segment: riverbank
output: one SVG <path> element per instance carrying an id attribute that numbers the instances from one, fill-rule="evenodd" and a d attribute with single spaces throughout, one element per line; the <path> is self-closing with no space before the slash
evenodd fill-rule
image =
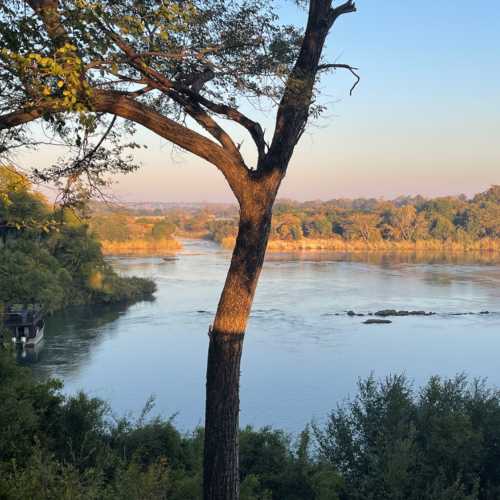
<path id="1" fill-rule="evenodd" d="M 340 238 L 316 239 L 303 238 L 299 240 L 280 240 L 274 239 L 270 240 L 267 248 L 268 252 L 326 251 L 347 252 L 434 252 L 466 253 L 471 252 L 500 252 L 500 240 L 488 239 L 483 239 L 471 242 L 442 241 L 438 240 L 398 241 L 392 241 L 382 240 L 374 242 L 359 240 L 345 240 Z M 225 237 L 220 243 L 223 248 L 230 249 L 234 247 L 235 237 Z"/>
<path id="2" fill-rule="evenodd" d="M 463 254 L 481 253 L 486 254 L 500 254 L 500 240 L 494 239 L 482 239 L 475 241 L 462 242 L 433 240 L 397 241 L 379 240 L 381 241 L 347 240 L 340 238 L 327 238 L 321 239 L 304 238 L 297 240 L 287 240 L 271 239 L 268 244 L 267 251 L 271 253 L 304 252 L 319 252 L 323 251 L 345 253 L 428 253 Z M 134 239 L 121 242 L 104 240 L 100 242 L 103 254 L 107 256 L 131 256 L 151 257 L 175 254 L 183 249 L 182 242 L 174 238 L 162 240 Z M 230 236 L 214 242 L 224 249 L 231 251 L 235 243 L 235 237 Z M 180 237 L 184 239 L 197 240 L 208 240 L 206 233 L 183 233 Z"/>
<path id="3" fill-rule="evenodd" d="M 172 239 L 156 240 L 134 239 L 121 242 L 104 240 L 100 242 L 103 254 L 108 256 L 112 255 L 119 256 L 127 255 L 150 256 L 158 256 L 169 255 L 177 252 L 182 249 L 182 245 L 178 240 Z"/>

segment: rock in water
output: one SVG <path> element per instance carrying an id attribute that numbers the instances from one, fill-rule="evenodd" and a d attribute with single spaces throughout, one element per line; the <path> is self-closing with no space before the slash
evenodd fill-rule
<path id="1" fill-rule="evenodd" d="M 392 316 L 396 316 L 398 315 L 398 311 L 390 309 L 385 309 L 387 310 L 382 310 L 375 312 L 375 315 L 378 316 L 383 317 Z"/>
<path id="2" fill-rule="evenodd" d="M 383 319 L 369 319 L 363 322 L 365 324 L 391 324 L 392 322 L 391 320 Z"/>
<path id="3" fill-rule="evenodd" d="M 401 310 L 385 309 L 387 310 L 382 310 L 375 312 L 375 316 L 383 317 L 394 316 L 430 316 L 436 314 L 432 312 L 427 312 L 418 310 L 412 311 L 405 310 Z"/>

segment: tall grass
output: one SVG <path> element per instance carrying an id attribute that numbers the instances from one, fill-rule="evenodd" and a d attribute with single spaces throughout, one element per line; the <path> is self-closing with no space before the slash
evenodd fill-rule
<path id="1" fill-rule="evenodd" d="M 270 239 L 267 251 L 274 252 L 309 251 L 323 250 L 345 252 L 367 252 L 371 251 L 382 252 L 400 252 L 443 251 L 447 253 L 482 252 L 500 252 L 500 239 L 483 239 L 472 241 L 460 242 L 449 240 L 391 241 L 386 240 L 370 241 L 360 240 L 348 240 L 339 238 L 312 239 L 306 238 L 298 240 L 288 240 Z M 230 249 L 234 247 L 235 237 L 225 237 L 221 243 L 222 247 Z"/>
<path id="2" fill-rule="evenodd" d="M 159 256 L 174 253 L 183 248 L 180 242 L 174 239 L 164 239 L 160 240 L 146 239 L 132 239 L 123 242 L 102 240 L 101 243 L 102 250 L 105 255 L 136 255 Z"/>

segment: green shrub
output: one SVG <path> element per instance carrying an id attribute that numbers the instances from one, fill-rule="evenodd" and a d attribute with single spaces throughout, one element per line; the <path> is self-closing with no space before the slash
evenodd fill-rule
<path id="1" fill-rule="evenodd" d="M 266 428 L 258 430 L 247 426 L 240 435 L 241 500 L 494 500 L 500 498 L 500 393 L 479 381 L 468 381 L 463 375 L 450 379 L 431 378 L 423 388 L 416 390 L 404 376 L 392 376 L 380 382 L 370 378 L 359 383 L 358 396 L 332 411 L 324 425 L 314 425 L 312 434 L 307 427 L 295 441 L 283 431 Z M 100 400 L 81 393 L 71 396 L 63 395 L 58 381 L 36 383 L 27 369 L 16 366 L 11 349 L 0 350 L 0 498 L 8 500 L 35 499 L 137 499 L 202 500 L 203 429 L 182 435 L 175 427 L 172 419 L 148 418 L 153 401 L 149 401 L 138 420 L 112 418 L 109 407 Z"/>
<path id="2" fill-rule="evenodd" d="M 350 499 L 474 499 L 499 499 L 500 490 L 500 392 L 488 389 L 482 381 L 468 382 L 465 376 L 461 375 L 449 380 L 433 377 L 421 390 L 416 391 L 404 376 L 394 376 L 378 383 L 372 378 L 360 383 L 358 396 L 346 406 L 339 408 L 331 413 L 324 428 L 316 428 L 315 432 L 319 448 L 319 461 L 332 465 L 341 475 L 344 481 L 341 498 Z"/>

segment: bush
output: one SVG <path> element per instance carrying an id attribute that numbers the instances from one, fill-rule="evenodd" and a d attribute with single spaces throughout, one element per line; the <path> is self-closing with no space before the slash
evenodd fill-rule
<path id="1" fill-rule="evenodd" d="M 360 382 L 357 398 L 332 411 L 324 425 L 305 429 L 296 441 L 281 430 L 244 428 L 240 435 L 241 500 L 421 500 L 492 500 L 500 498 L 500 393 L 479 381 L 469 381 L 462 375 L 449 380 L 434 377 L 421 389 L 416 391 L 404 376 L 392 376 L 379 383 L 372 378 Z M 0 348 L 0 498 L 10 500 L 67 498 L 76 499 L 137 499 L 202 500 L 203 429 L 181 435 L 171 419 L 147 418 L 153 402 L 148 402 L 142 415 L 136 420 L 111 418 L 110 410 L 104 402 L 81 393 L 71 396 L 63 395 L 58 381 L 35 383 L 29 371 L 15 365 L 13 352 Z"/>
<path id="2" fill-rule="evenodd" d="M 486 499 L 500 498 L 500 392 L 487 388 L 482 381 L 469 381 L 462 375 L 448 381 L 435 376 L 419 391 L 415 391 L 404 376 L 394 376 L 378 383 L 372 378 L 360 383 L 358 396 L 349 404 L 332 412 L 325 427 L 315 429 L 319 449 L 319 461 L 332 465 L 341 475 L 344 481 L 340 498 L 351 499 Z"/>

